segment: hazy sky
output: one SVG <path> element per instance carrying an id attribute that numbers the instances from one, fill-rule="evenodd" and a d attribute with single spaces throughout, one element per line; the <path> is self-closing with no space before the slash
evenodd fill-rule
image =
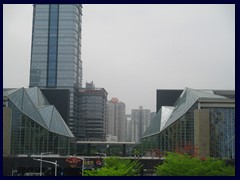
<path id="1" fill-rule="evenodd" d="M 155 112 L 156 106 L 156 89 L 182 89 L 186 87 L 200 89 L 235 89 L 235 5 L 224 4 L 220 5 L 166 5 L 162 4 L 149 5 L 145 4 L 141 5 L 95 5 L 83 5 L 82 30 L 82 50 L 83 72 L 83 83 L 93 81 L 96 87 L 102 87 L 106 89 L 108 93 L 108 99 L 115 97 L 126 104 L 127 112 L 140 106 Z M 18 87 L 28 87 L 29 83 L 32 24 L 32 13 L 33 9 L 32 5 L 9 5 L 3 5 L 3 88 Z"/>

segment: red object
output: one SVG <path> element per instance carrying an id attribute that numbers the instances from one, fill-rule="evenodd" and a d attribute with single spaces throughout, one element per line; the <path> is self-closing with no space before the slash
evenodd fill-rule
<path id="1" fill-rule="evenodd" d="M 70 166 L 72 168 L 80 167 L 80 165 L 81 159 L 80 159 L 76 157 L 70 157 L 66 159 L 66 161 L 69 167 Z"/>

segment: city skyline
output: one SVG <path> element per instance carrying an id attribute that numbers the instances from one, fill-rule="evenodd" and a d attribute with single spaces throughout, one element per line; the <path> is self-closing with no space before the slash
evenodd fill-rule
<path id="1" fill-rule="evenodd" d="M 82 30 L 82 51 L 83 73 L 83 84 L 87 81 L 94 81 L 97 87 L 105 88 L 108 93 L 108 99 L 115 97 L 126 104 L 126 113 L 130 113 L 132 109 L 136 109 L 141 105 L 145 109 L 149 109 L 153 112 L 156 108 L 156 89 L 181 89 L 188 87 L 198 89 L 235 89 L 235 5 L 149 5 L 83 5 Z M 33 9 L 32 5 L 9 5 L 3 5 L 3 88 L 11 88 L 28 87 L 29 83 L 30 56 L 31 52 L 32 20 L 32 13 Z"/>

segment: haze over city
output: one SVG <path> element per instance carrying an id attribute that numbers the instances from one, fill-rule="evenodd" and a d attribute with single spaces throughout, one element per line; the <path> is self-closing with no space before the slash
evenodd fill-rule
<path id="1" fill-rule="evenodd" d="M 186 87 L 198 89 L 235 89 L 235 5 L 164 5 L 160 4 L 150 5 L 145 4 L 117 5 L 99 5 L 83 4 L 82 33 L 83 87 L 86 82 L 94 81 L 95 86 L 105 88 L 108 93 L 108 99 L 115 97 L 126 104 L 127 113 L 141 106 L 152 111 L 156 111 L 156 89 L 182 89 Z M 9 88 L 28 87 L 29 81 L 32 27 L 32 13 L 33 9 L 31 4 L 5 4 L 3 7 L 3 88 Z"/>
<path id="2" fill-rule="evenodd" d="M 235 165 L 236 157 L 235 124 L 235 4 L 229 4 L 122 4 L 118 5 L 84 4 L 3 4 L 3 35 L 4 39 L 3 78 L 3 176 L 10 176 L 185 176 L 237 176 Z"/>

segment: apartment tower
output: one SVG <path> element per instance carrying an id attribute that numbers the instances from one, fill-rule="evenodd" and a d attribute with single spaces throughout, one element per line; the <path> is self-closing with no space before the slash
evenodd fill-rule
<path id="1" fill-rule="evenodd" d="M 117 137 L 117 141 L 126 141 L 126 108 L 125 103 L 121 102 L 119 102 L 117 98 L 112 98 L 111 100 L 107 102 L 107 110 L 108 118 L 107 129 L 107 133 L 108 135 Z"/>

